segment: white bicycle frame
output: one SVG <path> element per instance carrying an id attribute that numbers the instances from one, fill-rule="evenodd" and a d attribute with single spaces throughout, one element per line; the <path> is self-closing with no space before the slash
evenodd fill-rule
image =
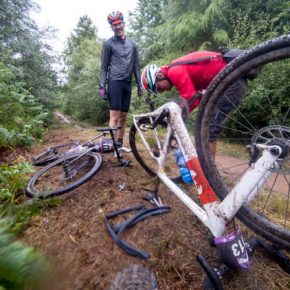
<path id="1" fill-rule="evenodd" d="M 183 121 L 180 106 L 174 102 L 168 102 L 153 112 L 146 113 L 138 115 L 133 115 L 133 120 L 142 140 L 150 155 L 158 164 L 157 176 L 201 221 L 210 230 L 214 237 L 221 237 L 225 232 L 227 223 L 232 220 L 235 215 L 242 205 L 251 201 L 270 175 L 272 170 L 279 167 L 277 160 L 281 152 L 280 146 L 273 146 L 257 145 L 257 147 L 263 149 L 262 155 L 245 174 L 236 185 L 228 194 L 224 200 L 220 202 L 204 175 L 198 160 L 198 157 L 194 146 L 192 143 L 186 127 Z M 194 201 L 177 185 L 166 175 L 164 167 L 169 146 L 169 139 L 173 133 L 182 152 L 193 179 L 203 207 L 201 207 Z M 157 130 L 148 125 L 143 124 L 141 129 L 138 125 L 138 121 L 144 118 L 150 118 L 151 123 L 166 109 L 169 113 L 167 120 L 168 124 L 165 138 L 161 144 L 158 135 Z M 158 157 L 154 155 L 142 132 L 145 130 L 153 130 L 160 153 Z M 274 154 L 274 151 L 279 153 Z"/>

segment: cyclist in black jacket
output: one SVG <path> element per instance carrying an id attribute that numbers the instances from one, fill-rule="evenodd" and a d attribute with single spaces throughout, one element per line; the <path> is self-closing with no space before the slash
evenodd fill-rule
<path id="1" fill-rule="evenodd" d="M 123 14 L 118 11 L 108 14 L 108 21 L 114 33 L 113 37 L 104 42 L 102 50 L 102 60 L 100 74 L 100 97 L 104 99 L 108 96 L 110 111 L 110 117 L 109 126 L 121 126 L 123 129 L 118 130 L 116 138 L 117 138 L 118 142 L 123 143 L 125 128 L 126 117 L 130 106 L 131 96 L 131 87 L 132 75 L 134 75 L 137 85 L 137 93 L 139 97 L 142 93 L 142 89 L 138 53 L 136 43 L 125 36 L 124 29 L 124 21 Z M 108 91 L 107 93 L 105 87 L 108 80 Z"/>

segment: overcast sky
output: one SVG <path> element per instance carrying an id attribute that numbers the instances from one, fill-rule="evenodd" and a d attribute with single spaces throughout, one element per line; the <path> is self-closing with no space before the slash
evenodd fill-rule
<path id="1" fill-rule="evenodd" d="M 31 17 L 36 20 L 38 26 L 50 25 L 59 30 L 57 34 L 58 39 L 52 43 L 56 51 L 61 52 L 64 46 L 64 42 L 76 26 L 80 17 L 85 15 L 89 16 L 98 29 L 98 36 L 104 38 L 110 38 L 113 34 L 107 21 L 107 16 L 110 12 L 118 10 L 124 14 L 125 22 L 128 18 L 128 11 L 132 11 L 136 8 L 137 0 L 32 0 L 41 6 L 41 12 L 36 14 L 34 12 Z"/>

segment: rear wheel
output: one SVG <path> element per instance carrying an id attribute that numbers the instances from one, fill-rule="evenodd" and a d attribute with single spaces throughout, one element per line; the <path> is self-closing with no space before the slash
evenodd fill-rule
<path id="1" fill-rule="evenodd" d="M 137 129 L 133 124 L 129 133 L 129 139 L 132 152 L 135 158 L 140 165 L 147 173 L 153 177 L 155 176 L 158 169 L 158 162 L 151 157 L 149 152 L 145 146 Z M 161 144 L 165 137 L 167 129 L 166 130 L 165 124 L 156 126 L 156 131 L 149 128 L 146 129 L 146 125 L 151 125 L 150 120 L 145 118 L 138 121 L 138 125 L 141 129 L 142 133 L 144 137 L 148 143 L 151 149 L 153 154 L 158 158 L 160 154 L 160 150 L 158 144 L 156 140 L 155 134 L 157 134 Z M 170 142 L 169 150 L 166 157 L 165 171 L 168 176 L 174 180 L 180 176 L 174 155 L 174 150 L 177 145 L 175 138 L 172 135 Z"/>
<path id="2" fill-rule="evenodd" d="M 247 170 L 250 163 L 254 164 L 257 152 L 245 148 L 255 148 L 255 144 L 274 144 L 271 142 L 279 142 L 288 148 L 288 153 L 279 162 L 280 168 L 273 171 L 270 177 L 254 199 L 239 211 L 238 216 L 245 224 L 259 234 L 285 248 L 290 249 L 290 158 L 289 154 L 290 142 L 290 58 L 290 35 L 267 42 L 252 49 L 242 56 L 233 61 L 213 82 L 207 91 L 200 106 L 196 123 L 196 142 L 198 154 L 202 168 L 211 185 L 219 197 L 223 199 L 227 194 L 237 183 Z M 246 94 L 240 98 L 236 98 L 238 90 L 231 90 L 239 81 L 247 78 L 247 87 Z M 223 118 L 225 105 L 220 105 L 225 101 L 233 107 L 227 117 Z M 215 158 L 211 156 L 214 146 L 217 152 Z M 223 119 L 218 126 L 214 126 L 219 118 Z M 213 138 L 215 129 L 218 133 L 217 138 Z M 251 82 L 248 78 L 254 78 Z"/>
<path id="3" fill-rule="evenodd" d="M 82 156 L 77 154 L 57 160 L 43 168 L 34 175 L 32 177 L 27 184 L 26 191 L 27 195 L 31 197 L 46 198 L 63 194 L 78 187 L 84 183 L 100 170 L 102 163 L 102 156 L 98 153 L 89 153 Z"/>

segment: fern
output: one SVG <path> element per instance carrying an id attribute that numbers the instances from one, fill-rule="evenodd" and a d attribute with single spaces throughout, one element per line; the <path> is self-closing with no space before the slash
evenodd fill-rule
<path id="1" fill-rule="evenodd" d="M 1 219 L 0 222 L 0 289 L 14 290 L 15 289 L 38 289 L 42 279 L 48 267 L 48 266 L 44 258 L 38 255 L 33 248 L 25 246 L 21 243 L 14 240 L 12 235 L 8 232 L 7 228 L 8 220 L 6 219 Z"/>
<path id="2" fill-rule="evenodd" d="M 25 162 L 22 162 L 12 166 L 6 165 L 0 166 L 0 200 L 2 204 L 13 203 L 23 194 L 27 181 L 26 177 L 28 173 L 32 172 L 32 168 L 30 164 Z"/>

